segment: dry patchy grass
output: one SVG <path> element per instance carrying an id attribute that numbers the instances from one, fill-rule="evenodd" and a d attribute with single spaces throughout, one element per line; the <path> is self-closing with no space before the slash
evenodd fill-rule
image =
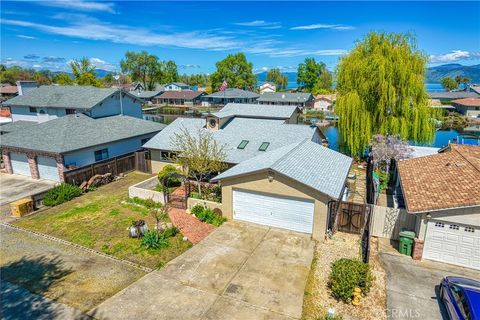
<path id="1" fill-rule="evenodd" d="M 326 313 L 329 308 L 334 308 L 337 314 L 341 315 L 345 319 L 380 320 L 386 319 L 386 285 L 385 272 L 382 267 L 379 260 L 376 239 L 372 238 L 370 264 L 372 268 L 372 273 L 375 278 L 371 290 L 367 296 L 362 297 L 361 306 L 356 306 L 334 299 L 328 286 L 328 278 L 330 273 L 331 265 L 335 260 L 342 258 L 358 258 L 360 254 L 359 236 L 345 233 L 336 233 L 332 239 L 324 243 L 317 243 L 310 273 L 305 292 L 302 319 L 307 320 L 323 319 Z"/>

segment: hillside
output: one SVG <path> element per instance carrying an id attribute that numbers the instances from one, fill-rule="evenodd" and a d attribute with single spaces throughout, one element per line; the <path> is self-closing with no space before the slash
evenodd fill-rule
<path id="1" fill-rule="evenodd" d="M 440 83 L 441 79 L 447 77 L 455 78 L 457 76 L 468 77 L 472 83 L 480 83 L 480 65 L 466 66 L 459 64 L 447 64 L 443 65 L 427 68 L 426 83 Z"/>

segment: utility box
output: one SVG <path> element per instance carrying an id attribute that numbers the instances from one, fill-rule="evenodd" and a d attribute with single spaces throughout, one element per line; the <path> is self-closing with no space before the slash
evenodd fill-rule
<path id="1" fill-rule="evenodd" d="M 34 211 L 33 202 L 31 198 L 24 198 L 11 203 L 10 205 L 11 209 L 11 215 L 14 217 L 21 217 Z"/>

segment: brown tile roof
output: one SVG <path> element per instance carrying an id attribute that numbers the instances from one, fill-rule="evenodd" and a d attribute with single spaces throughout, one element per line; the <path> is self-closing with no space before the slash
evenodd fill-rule
<path id="1" fill-rule="evenodd" d="M 470 107 L 480 107 L 480 98 L 464 98 L 462 99 L 458 99 L 451 101 L 454 104 Z"/>
<path id="2" fill-rule="evenodd" d="M 413 213 L 416 212 L 433 211 L 451 208 L 474 206 L 480 206 L 480 146 L 458 145 L 451 145 L 438 154 L 413 159 L 403 160 L 399 162 L 398 167 L 403 192 L 408 211 Z"/>
<path id="3" fill-rule="evenodd" d="M 203 94 L 203 92 L 193 91 L 167 91 L 156 98 L 161 99 L 194 99 Z"/>
<path id="4" fill-rule="evenodd" d="M 4 87 L 0 87 L 0 94 L 14 94 L 18 92 L 18 90 L 17 86 L 2 86 Z"/>

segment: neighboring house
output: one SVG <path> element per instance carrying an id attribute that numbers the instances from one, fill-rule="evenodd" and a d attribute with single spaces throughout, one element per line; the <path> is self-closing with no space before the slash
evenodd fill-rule
<path id="1" fill-rule="evenodd" d="M 178 82 L 172 82 L 174 83 L 165 84 L 164 87 L 164 91 L 176 91 L 191 90 L 192 88 L 188 85 L 184 83 Z"/>
<path id="2" fill-rule="evenodd" d="M 202 97 L 206 95 L 206 92 L 194 91 L 168 91 L 163 93 L 154 99 L 155 104 L 165 105 L 180 106 L 188 106 L 201 105 Z"/>
<path id="3" fill-rule="evenodd" d="M 223 106 L 229 103 L 254 103 L 260 95 L 250 91 L 247 91 L 235 88 L 228 88 L 224 91 L 219 91 L 203 97 L 202 105 L 207 106 L 212 106 L 210 105 L 219 106 Z"/>
<path id="4" fill-rule="evenodd" d="M 162 91 L 156 90 L 154 91 L 131 91 L 130 93 L 139 99 L 144 103 L 151 103 L 159 96 L 164 92 Z"/>
<path id="5" fill-rule="evenodd" d="M 262 94 L 268 92 L 276 92 L 276 85 L 270 82 L 266 82 L 259 86 L 259 90 L 260 94 Z"/>
<path id="6" fill-rule="evenodd" d="M 18 95 L 23 95 L 28 93 L 29 92 L 38 88 L 38 85 L 36 81 L 20 80 L 21 81 L 16 81 L 16 83 L 18 90 Z"/>
<path id="7" fill-rule="evenodd" d="M 165 125 L 128 116 L 119 115 L 95 119 L 83 114 L 76 114 L 62 117 L 45 122 L 32 124 L 22 121 L 15 122 L 5 129 L 5 125 L 0 127 L 7 132 L 2 135 L 1 144 L 3 159 L 7 173 L 23 175 L 38 179 L 45 179 L 57 181 L 63 181 L 63 172 L 71 168 L 82 167 L 96 162 L 115 157 L 139 150 L 149 139 L 163 129 Z"/>
<path id="8" fill-rule="evenodd" d="M 451 144 L 437 154 L 405 160 L 398 161 L 398 169 L 402 191 L 408 213 L 417 216 L 416 232 L 417 238 L 424 241 L 422 258 L 439 261 L 476 269 L 480 269 L 480 146 L 460 145 Z"/>
<path id="9" fill-rule="evenodd" d="M 287 105 L 296 106 L 300 108 L 312 108 L 314 103 L 314 98 L 312 94 L 308 93 L 299 92 L 295 93 L 283 92 L 268 92 L 261 94 L 257 101 L 258 104 L 271 105 Z"/>
<path id="10" fill-rule="evenodd" d="M 325 95 L 319 95 L 315 96 L 314 104 L 313 107 L 315 110 L 328 111 L 333 111 L 334 109 L 334 102 L 336 99 L 336 95 L 334 94 L 327 94 Z"/>
<path id="11" fill-rule="evenodd" d="M 428 92 L 427 94 L 430 99 L 437 99 L 443 102 L 448 102 L 452 100 L 467 98 L 479 98 L 480 94 L 477 93 L 473 91 L 455 91 L 453 92 Z"/>
<path id="12" fill-rule="evenodd" d="M 18 87 L 16 86 L 6 85 L 0 87 L 0 101 L 4 101 L 9 99 L 18 95 Z"/>
<path id="13" fill-rule="evenodd" d="M 311 234 L 314 239 L 323 240 L 327 231 L 329 213 L 327 204 L 332 200 L 340 200 L 345 190 L 346 181 L 353 159 L 314 142 L 309 139 L 295 142 L 246 160 L 215 177 L 212 181 L 221 181 L 222 191 L 222 212 L 227 218 L 246 221 Z"/>
<path id="14" fill-rule="evenodd" d="M 452 105 L 454 106 L 456 111 L 468 117 L 480 118 L 480 97 L 478 98 L 467 98 L 459 99 L 451 101 Z"/>
<path id="15" fill-rule="evenodd" d="M 6 106 L 10 108 L 13 122 L 20 120 L 42 122 L 50 120 L 70 114 L 83 113 L 93 118 L 98 118 L 122 114 L 138 118 L 142 118 L 141 101 L 133 95 L 129 93 L 123 92 L 120 100 L 120 90 L 113 88 L 99 88 L 91 86 L 42 86 L 31 91 L 26 94 L 17 96 L 2 103 L 2 106 Z"/>
<path id="16" fill-rule="evenodd" d="M 214 138 L 219 144 L 224 146 L 227 154 L 226 162 L 231 165 L 239 163 L 263 153 L 272 151 L 290 144 L 307 139 L 319 144 L 325 138 L 318 128 L 314 128 L 304 125 L 296 125 L 299 111 L 296 106 L 266 106 L 251 104 L 229 104 L 218 112 L 208 115 L 206 119 L 192 118 L 178 118 L 143 146 L 151 151 L 152 172 L 158 172 L 167 164 L 171 162 L 171 156 L 181 150 L 176 150 L 172 140 L 184 128 L 195 135 L 199 130 L 207 130 L 212 132 Z"/>
<path id="17" fill-rule="evenodd" d="M 476 93 L 480 96 L 480 86 L 478 85 L 472 85 L 469 87 L 470 91 L 472 91 Z"/>

